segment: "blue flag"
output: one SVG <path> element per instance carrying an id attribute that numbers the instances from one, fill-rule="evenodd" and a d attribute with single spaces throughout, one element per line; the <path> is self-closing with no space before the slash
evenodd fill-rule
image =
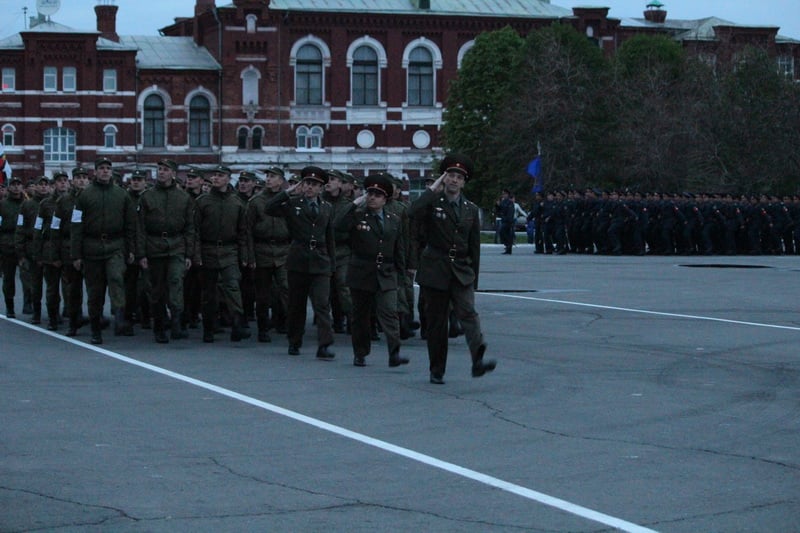
<path id="1" fill-rule="evenodd" d="M 531 193 L 543 192 L 543 179 L 541 173 L 541 160 L 539 155 L 528 164 L 527 168 L 527 172 L 534 180 L 533 186 L 531 190 Z"/>

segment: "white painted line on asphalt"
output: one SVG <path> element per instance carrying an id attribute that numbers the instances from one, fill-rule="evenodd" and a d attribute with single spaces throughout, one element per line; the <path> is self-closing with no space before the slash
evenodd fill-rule
<path id="1" fill-rule="evenodd" d="M 796 331 L 800 331 L 800 327 L 753 322 L 712 317 L 674 313 L 662 312 L 639 309 L 603 305 L 544 298 L 517 295 L 498 292 L 485 291 L 476 294 L 507 298 L 560 304 L 593 308 L 626 312 L 653 315 L 674 318 L 678 318 L 717 322 L 758 327 Z"/>
<path id="2" fill-rule="evenodd" d="M 340 427 L 222 387 L 122 355 L 115 352 L 49 331 L 21 321 L 6 318 L 6 320 L 51 337 L 120 361 L 215 393 L 332 433 L 421 463 L 522 497 L 588 520 L 630 533 L 656 533 L 654 530 L 521 486 L 480 472 L 451 463 L 378 439 Z"/>

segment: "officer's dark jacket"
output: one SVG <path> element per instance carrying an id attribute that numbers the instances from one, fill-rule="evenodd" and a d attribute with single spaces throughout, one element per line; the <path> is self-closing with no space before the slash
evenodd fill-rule
<path id="1" fill-rule="evenodd" d="M 71 253 L 71 222 L 72 214 L 77 196 L 82 192 L 82 189 L 72 188 L 69 192 L 61 196 L 56 200 L 54 212 L 50 222 L 51 236 L 53 243 L 53 248 L 58 255 L 58 259 L 64 262 L 72 262 L 74 258 Z"/>
<path id="2" fill-rule="evenodd" d="M 198 196 L 195 202 L 195 229 L 197 236 L 197 244 L 195 248 L 195 263 L 201 260 L 203 266 L 209 268 L 223 268 L 233 265 L 250 263 L 248 243 L 249 239 L 246 221 L 245 206 L 232 189 L 221 192 L 215 188 L 206 193 Z"/>
<path id="3" fill-rule="evenodd" d="M 265 205 L 270 199 L 278 194 L 265 190 L 255 195 L 248 203 L 246 210 L 246 218 L 251 240 L 250 245 L 251 255 L 254 259 L 257 268 L 273 268 L 285 265 L 289 251 L 290 237 L 288 226 L 284 217 L 267 215 Z"/>
<path id="4" fill-rule="evenodd" d="M 357 209 L 352 202 L 340 215 L 335 222 L 337 230 L 348 231 L 351 248 L 346 281 L 349 288 L 373 292 L 398 289 L 398 275 L 405 273 L 405 249 L 404 234 L 400 217 L 396 214 L 383 209 L 383 223 L 378 220 L 378 216 L 363 207 Z"/>
<path id="5" fill-rule="evenodd" d="M 114 183 L 102 184 L 95 181 L 87 186 L 76 199 L 71 221 L 71 254 L 73 259 L 106 260 L 119 252 L 126 256 L 135 252 L 136 228 L 136 214 L 134 202 L 125 190 Z"/>
<path id="6" fill-rule="evenodd" d="M 313 274 L 331 274 L 336 271 L 335 254 L 335 247 L 333 219 L 333 208 L 330 203 L 318 198 L 319 212 L 315 219 L 306 197 L 291 197 L 286 191 L 282 191 L 269 200 L 265 206 L 266 214 L 285 217 L 292 240 L 286 265 L 288 270 Z"/>
<path id="7" fill-rule="evenodd" d="M 140 195 L 138 205 L 136 258 L 159 258 L 168 257 L 194 258 L 195 252 L 194 202 L 188 193 L 177 187 L 174 180 L 165 186 L 157 181 L 155 185 Z"/>
<path id="8" fill-rule="evenodd" d="M 458 218 L 443 192 L 437 193 L 427 188 L 410 206 L 408 212 L 409 216 L 418 220 L 426 237 L 426 245 L 421 254 L 417 280 L 420 285 L 440 290 L 448 290 L 452 279 L 465 286 L 471 284 L 477 289 L 480 258 L 480 230 L 479 211 L 477 206 L 462 196 L 460 200 L 461 213 Z"/>

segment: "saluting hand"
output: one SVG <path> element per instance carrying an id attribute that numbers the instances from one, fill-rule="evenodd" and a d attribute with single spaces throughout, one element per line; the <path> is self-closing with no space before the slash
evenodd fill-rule
<path id="1" fill-rule="evenodd" d="M 429 187 L 432 191 L 437 192 L 441 191 L 443 188 L 443 181 L 446 175 L 446 173 L 442 173 L 439 178 L 436 179 Z"/>

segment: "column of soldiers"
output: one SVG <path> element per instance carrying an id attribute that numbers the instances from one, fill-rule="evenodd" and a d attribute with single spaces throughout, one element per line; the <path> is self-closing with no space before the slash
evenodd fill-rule
<path id="1" fill-rule="evenodd" d="M 607 191 L 591 188 L 583 191 L 552 191 L 534 196 L 528 220 L 535 226 L 534 244 L 536 253 L 555 254 L 573 253 L 619 255 L 776 255 L 800 253 L 800 196 L 748 195 L 693 193 L 671 194 Z"/>
<path id="2" fill-rule="evenodd" d="M 93 172 L 78 166 L 68 175 L 62 172 L 38 179 L 27 195 L 20 179 L 11 179 L 0 201 L 0 255 L 7 317 L 15 318 L 16 275 L 24 268 L 29 274 L 23 284 L 30 293 L 31 323 L 40 324 L 43 302 L 49 330 L 58 331 L 66 318 L 65 335 L 76 336 L 88 324 L 91 343 L 103 344 L 103 331 L 113 324 L 114 336 L 133 336 L 137 329 L 151 330 L 155 342 L 163 344 L 188 338 L 190 329 L 202 328 L 202 342 L 211 343 L 228 326 L 233 343 L 252 337 L 249 322 L 255 321 L 258 343 L 271 343 L 270 330 L 287 335 L 289 355 L 299 355 L 305 338 L 307 303 L 311 301 L 316 329 L 316 358 L 334 360 L 334 333 L 350 334 L 355 366 L 365 366 L 373 342 L 385 334 L 389 366 L 396 367 L 410 362 L 400 355 L 401 340 L 412 337 L 420 326 L 414 318 L 414 278 L 423 250 L 430 247 L 430 225 L 443 222 L 420 207 L 418 220 L 410 216 L 410 205 L 401 198 L 402 182 L 387 173 L 372 174 L 361 182 L 348 173 L 308 166 L 294 180 L 276 165 L 262 170 L 263 178 L 251 171 L 240 172 L 236 186 L 231 184 L 232 170 L 222 165 L 209 170 L 190 168 L 180 183 L 178 165 L 170 159 L 157 160 L 154 180 L 143 170 L 134 170 L 124 181 L 107 158 L 95 160 Z M 461 292 L 454 304 L 437 292 L 436 301 L 448 317 L 460 313 L 470 326 L 470 348 L 480 376 L 492 368 L 479 366 L 485 347 L 473 312 Z M 450 195 L 459 198 L 466 170 L 454 167 Z M 472 232 L 474 204 L 463 199 L 463 211 L 457 218 Z M 441 351 L 441 319 L 429 320 L 436 332 L 428 344 Z M 443 383 L 442 353 L 437 355 L 434 383 Z M 436 199 L 444 186 L 442 179 L 429 181 Z M 107 294 L 112 321 L 104 315 Z"/>

